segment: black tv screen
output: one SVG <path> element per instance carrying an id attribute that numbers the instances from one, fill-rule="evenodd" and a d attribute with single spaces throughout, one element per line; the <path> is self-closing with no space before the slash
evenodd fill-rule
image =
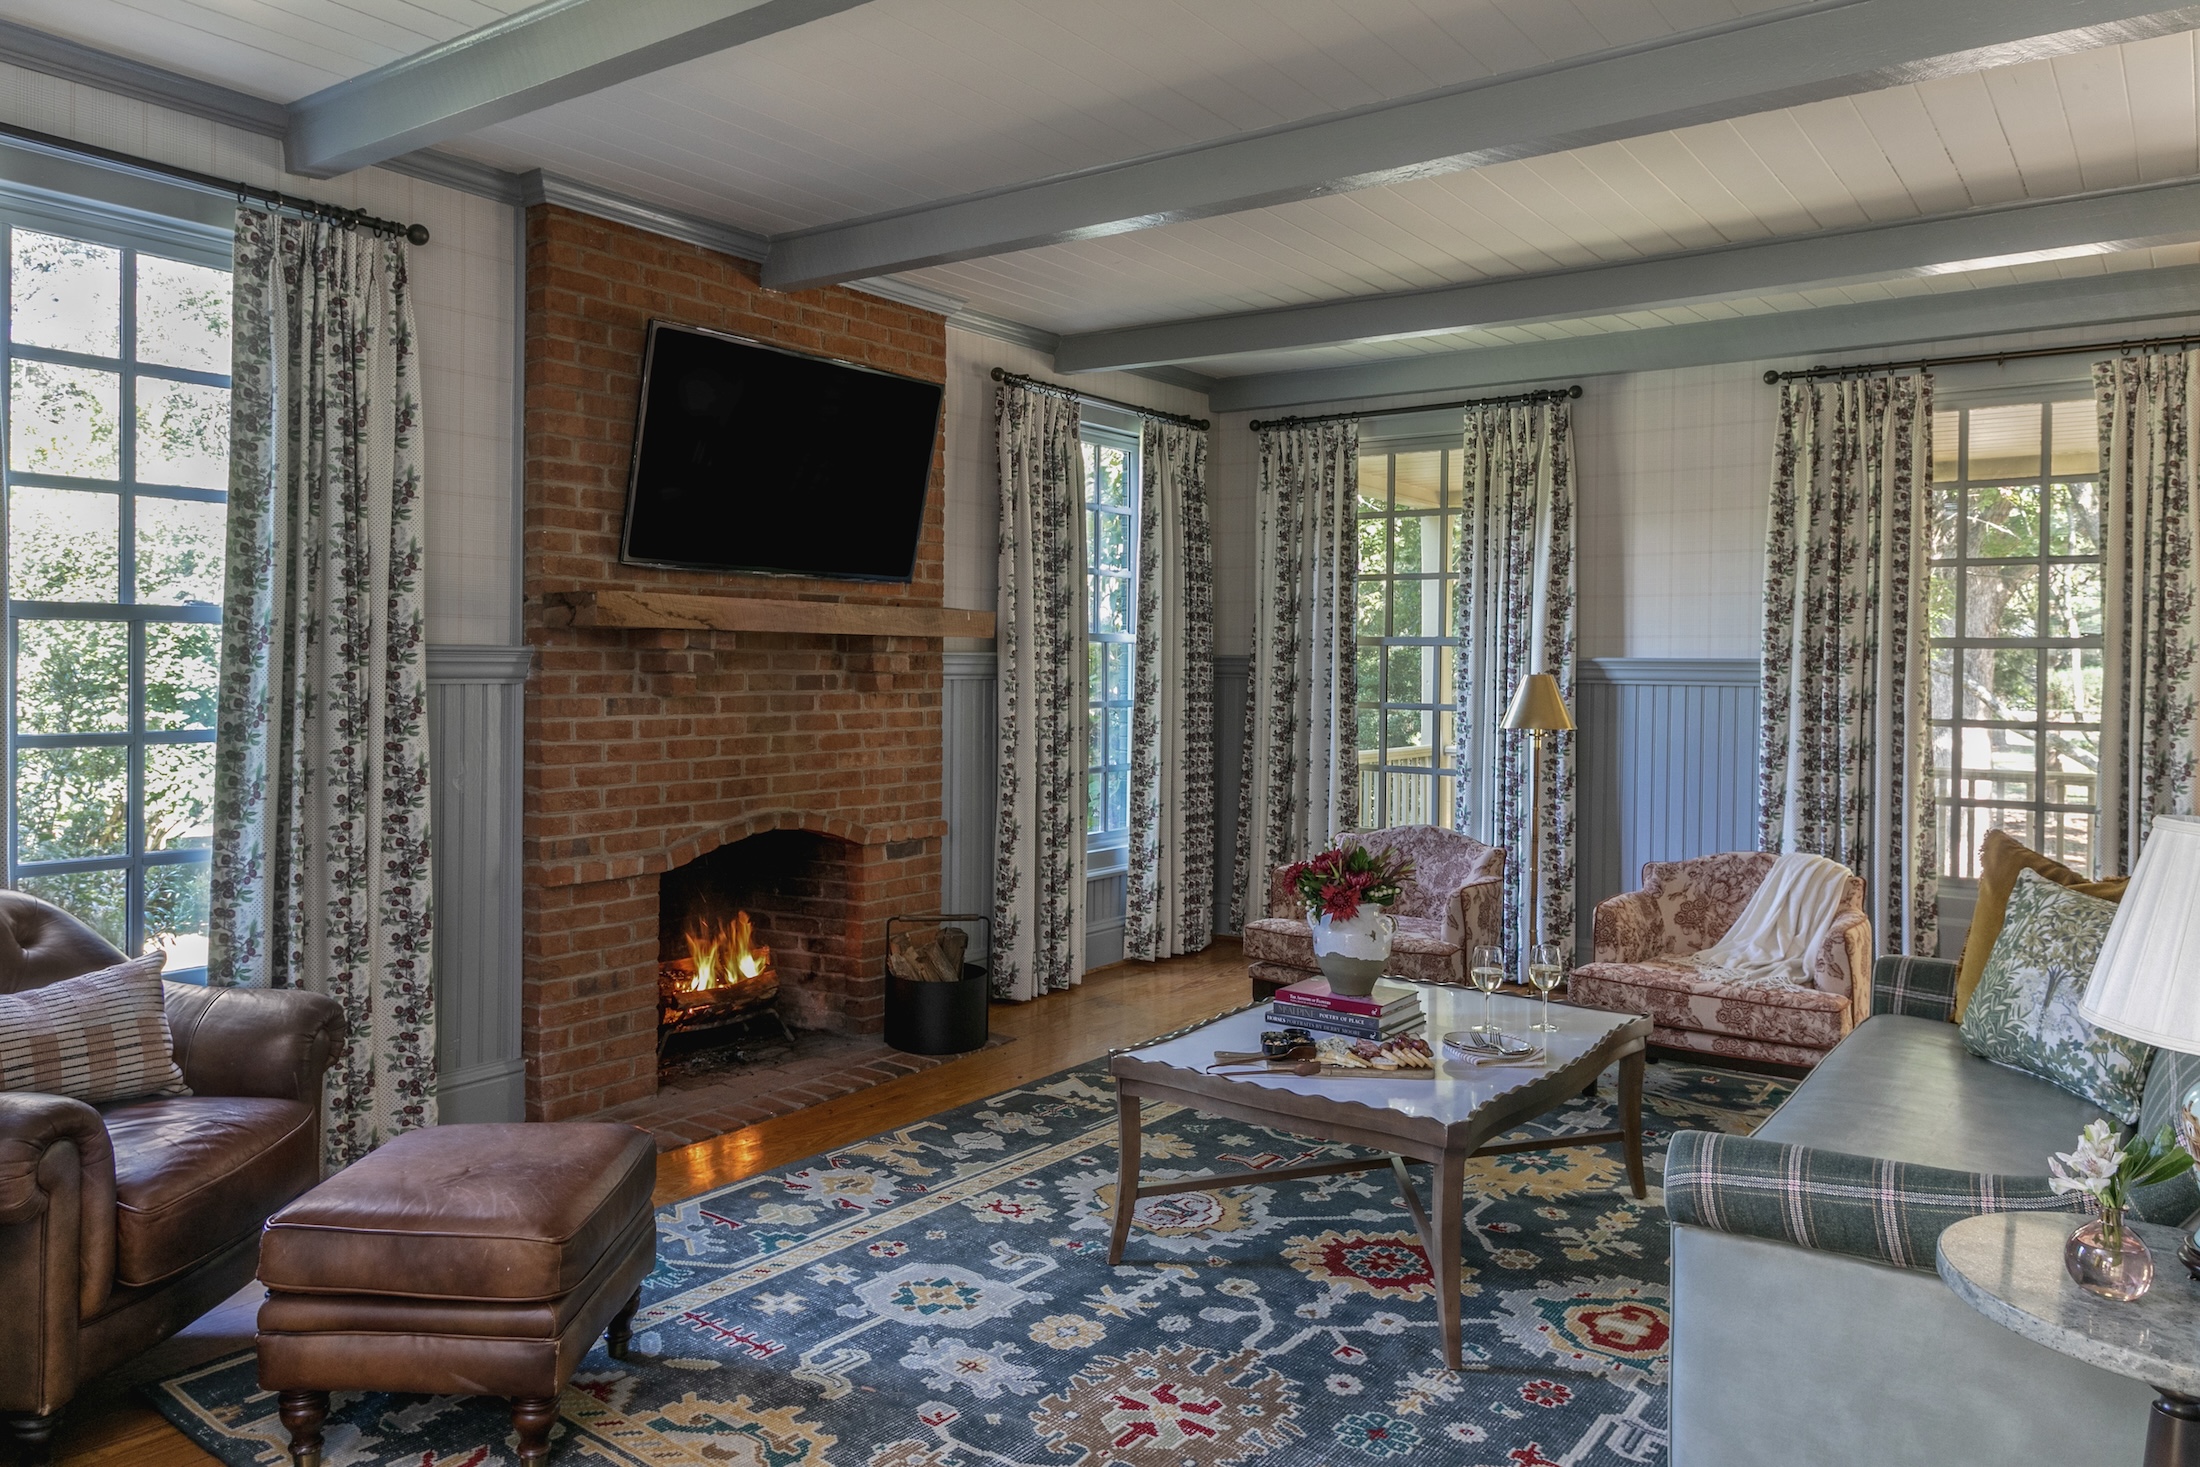
<path id="1" fill-rule="evenodd" d="M 911 580 L 934 456 L 943 391 L 939 385 L 683 326 L 653 321 L 649 327 L 622 548 L 627 563 L 727 572 L 873 581 Z"/>

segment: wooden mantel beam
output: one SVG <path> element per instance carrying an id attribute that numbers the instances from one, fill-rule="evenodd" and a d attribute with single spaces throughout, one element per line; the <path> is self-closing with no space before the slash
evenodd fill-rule
<path id="1" fill-rule="evenodd" d="M 848 636 L 993 639 L 995 632 L 995 613 L 942 607 L 801 601 L 663 591 L 585 589 L 546 593 L 546 603 L 564 609 L 569 619 L 561 624 L 582 628 L 798 633 Z"/>

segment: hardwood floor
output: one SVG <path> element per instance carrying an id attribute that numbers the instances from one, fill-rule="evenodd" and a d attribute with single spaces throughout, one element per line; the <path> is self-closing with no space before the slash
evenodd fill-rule
<path id="1" fill-rule="evenodd" d="M 662 1205 L 962 1105 L 1245 1005 L 1250 999 L 1245 965 L 1235 939 L 1224 939 L 1204 953 L 1157 964 L 1124 963 L 1091 972 L 1079 987 L 1023 1005 L 996 1005 L 991 1012 L 993 1030 L 1014 1042 L 660 1156 L 655 1199 Z M 74 1467 L 220 1467 L 139 1398 L 138 1388 L 195 1365 L 249 1347 L 258 1289 L 248 1287 L 178 1336 L 80 1393 L 64 1415 L 54 1446 L 54 1461 Z"/>

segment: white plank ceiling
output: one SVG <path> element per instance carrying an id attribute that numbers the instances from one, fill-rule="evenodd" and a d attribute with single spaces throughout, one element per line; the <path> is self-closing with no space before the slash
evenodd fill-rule
<path id="1" fill-rule="evenodd" d="M 924 203 L 1381 102 L 1776 9 L 1773 0 L 985 0 L 877 1 L 483 130 L 447 149 L 512 170 L 540 169 L 766 235 Z M 1001 318 L 1065 333 L 1545 272 L 2200 174 L 2200 40 L 2186 32 L 1359 192 L 921 270 L 905 278 Z M 291 100 L 525 8 L 515 0 L 5 0 L 7 19 L 273 100 Z M 1350 362 L 2199 261 L 2200 245 L 2177 245 L 1699 303 L 1663 310 L 1190 363 L 1217 376 Z"/>

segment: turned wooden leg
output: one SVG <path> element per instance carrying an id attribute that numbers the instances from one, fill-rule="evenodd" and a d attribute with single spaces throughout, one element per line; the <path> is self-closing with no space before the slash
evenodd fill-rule
<path id="1" fill-rule="evenodd" d="M 520 1467 L 540 1467 L 549 1460 L 551 1432 L 558 1416 L 558 1398 L 554 1396 L 515 1398 L 511 1404 L 511 1417 L 518 1439 Z"/>
<path id="2" fill-rule="evenodd" d="M 607 1333 L 607 1351 L 614 1359 L 625 1360 L 628 1356 L 633 1323 L 641 1303 L 641 1292 L 639 1287 L 610 1323 Z"/>
<path id="3" fill-rule="evenodd" d="M 1108 1261 L 1112 1267 L 1121 1263 L 1135 1210 L 1141 1165 L 1141 1103 L 1136 1095 L 1124 1091 L 1119 1083 L 1118 1106 L 1119 1136 L 1119 1169 Z"/>
<path id="4" fill-rule="evenodd" d="M 323 1429 L 331 1397 L 324 1390 L 281 1391 L 279 1398 L 279 1418 L 289 1434 L 292 1467 L 321 1467 L 323 1445 Z"/>
<path id="5" fill-rule="evenodd" d="M 1456 1150 L 1448 1150 L 1435 1166 L 1431 1204 L 1431 1268 L 1441 1335 L 1439 1348 L 1444 1364 L 1454 1372 L 1462 1368 L 1462 1279 L 1464 1166 L 1466 1157 Z"/>

